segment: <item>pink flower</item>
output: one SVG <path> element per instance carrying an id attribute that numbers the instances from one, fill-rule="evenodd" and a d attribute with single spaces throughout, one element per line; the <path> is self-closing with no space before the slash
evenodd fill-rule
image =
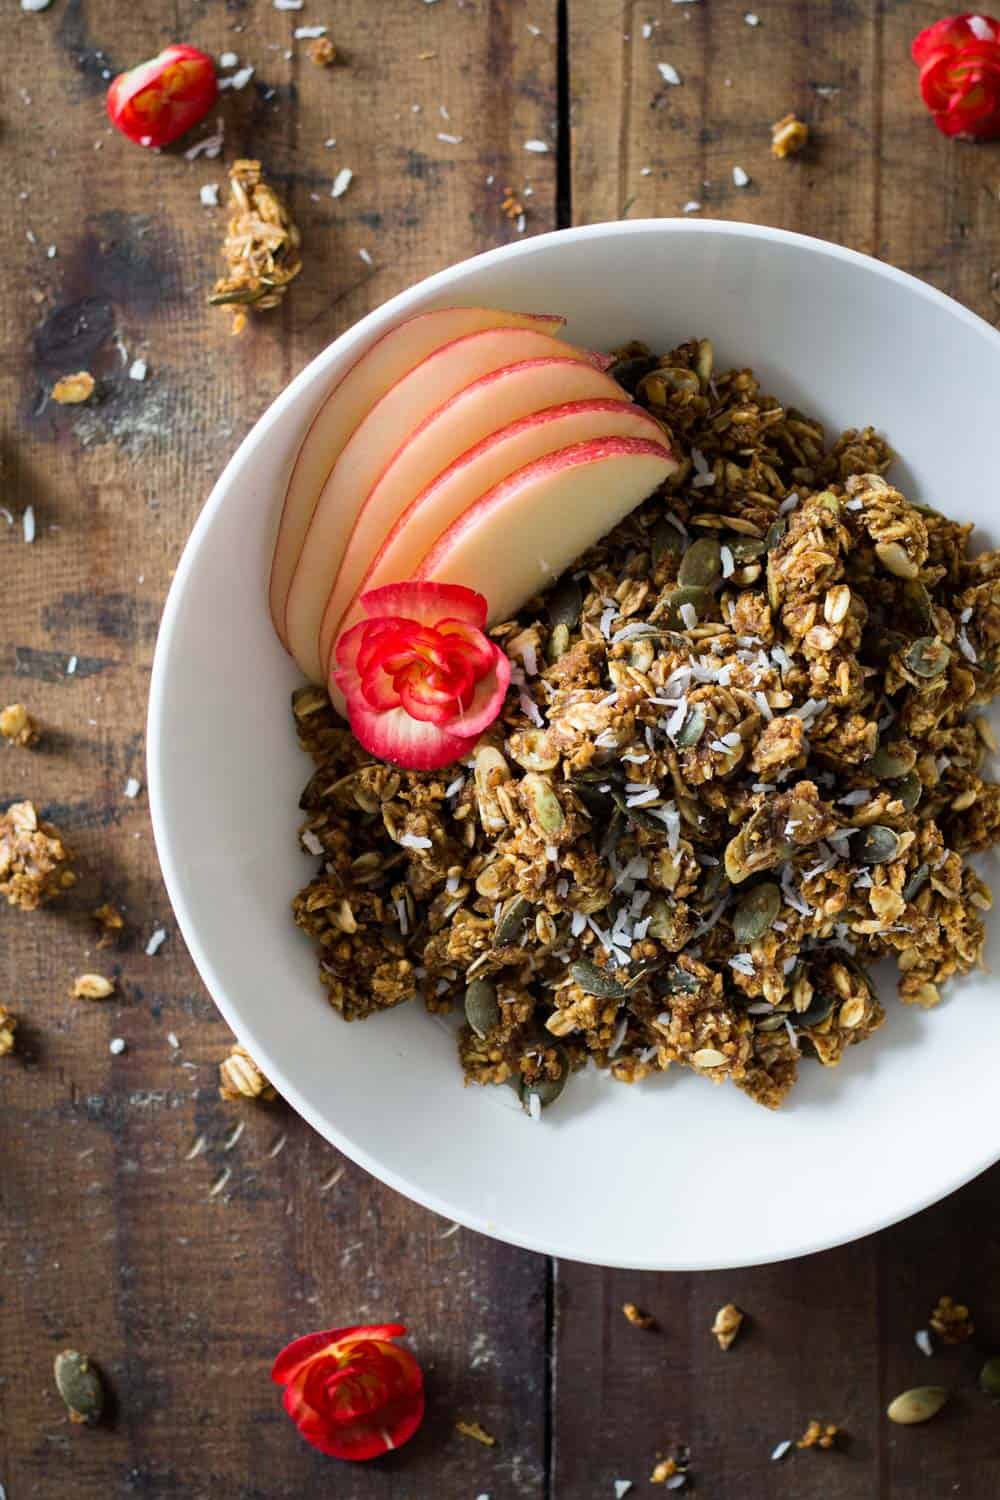
<path id="1" fill-rule="evenodd" d="M 423 581 L 387 585 L 362 595 L 359 603 L 369 617 L 351 628 L 337 641 L 332 679 L 345 697 L 350 725 L 360 743 L 378 758 L 412 769 L 436 769 L 463 757 L 501 711 L 510 679 L 510 663 L 504 652 L 482 632 L 487 620 L 487 602 L 481 594 L 460 586 Z"/>

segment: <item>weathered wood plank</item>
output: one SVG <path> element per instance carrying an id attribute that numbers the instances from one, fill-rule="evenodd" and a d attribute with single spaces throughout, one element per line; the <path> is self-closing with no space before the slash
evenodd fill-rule
<path id="1" fill-rule="evenodd" d="M 5 1170 L 0 1175 L 0 1479 L 9 1495 L 296 1497 L 331 1483 L 342 1496 L 539 1495 L 544 1454 L 545 1270 L 543 1261 L 450 1228 L 346 1164 L 283 1106 L 236 1108 L 217 1099 L 215 1069 L 230 1039 L 184 952 L 159 881 L 145 798 L 123 796 L 128 776 L 143 778 L 145 698 L 159 612 L 185 537 L 221 465 L 289 376 L 358 316 L 422 275 L 517 233 L 500 208 L 504 185 L 529 186 L 527 233 L 554 224 L 554 157 L 525 155 L 524 139 L 555 139 L 555 22 L 518 0 L 501 6 L 350 3 L 281 14 L 266 0 L 212 4 L 58 0 L 47 13 L 5 12 L 5 56 L 32 99 L 8 118 L 0 145 L 9 189 L 11 267 L 1 293 L 8 354 L 0 373 L 5 410 L 17 415 L 4 444 L 4 496 L 17 524 L 0 523 L 0 699 L 26 701 L 50 729 L 38 752 L 0 751 L 0 803 L 31 796 L 61 824 L 79 851 L 82 883 L 61 908 L 32 915 L 0 911 L 0 997 L 23 1017 L 23 1051 L 0 1065 Z M 267 1370 L 280 1343 L 310 1328 L 397 1316 L 409 1323 L 428 1375 L 429 1421 L 407 1454 L 372 1467 L 336 1468 L 303 1445 L 281 1413 Z M 109 131 L 103 115 L 104 77 L 178 38 L 237 55 L 257 69 L 246 90 L 224 94 L 225 158 L 187 162 L 180 148 L 151 157 Z M 305 269 L 284 306 L 232 341 L 226 317 L 206 307 L 226 215 L 198 200 L 237 155 L 256 155 L 288 193 L 305 239 Z M 70 1429 L 50 1382 L 51 1357 L 68 1342 L 87 1347 L 104 1366 L 118 1399 L 113 1421 L 94 1433 Z M 54 378 L 85 367 L 100 379 L 97 400 L 62 409 L 43 400 Z M 120 949 L 96 953 L 90 911 L 105 898 L 126 908 L 128 927 Z M 326 20 L 344 61 L 329 71 L 309 63 L 294 26 Z M 74 975 L 92 967 L 119 976 L 120 999 L 89 1005 L 66 998 Z M 452 1432 L 455 1416 L 478 1418 L 501 1442 L 489 1451 Z M 38 521 L 36 544 L 21 541 L 21 511 L 32 504 Z M 332 178 L 346 164 L 356 175 L 344 197 L 331 199 Z M 147 381 L 129 381 L 124 354 L 149 361 Z M 154 958 L 143 947 L 159 924 L 170 934 Z M 113 1036 L 127 1040 L 123 1056 L 108 1054 Z"/>

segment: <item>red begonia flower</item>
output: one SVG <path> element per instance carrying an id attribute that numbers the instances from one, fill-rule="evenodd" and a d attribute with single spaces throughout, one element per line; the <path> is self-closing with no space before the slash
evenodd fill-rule
<path id="1" fill-rule="evenodd" d="M 133 142 L 149 148 L 163 147 L 177 139 L 207 114 L 216 100 L 218 91 L 214 61 L 209 55 L 189 45 L 173 44 L 156 56 L 117 76 L 107 90 L 107 112 L 113 124 Z"/>
<path id="2" fill-rule="evenodd" d="M 280 1352 L 272 1369 L 272 1381 L 284 1387 L 283 1405 L 305 1439 L 319 1451 L 334 1457 L 361 1461 L 377 1457 L 406 1443 L 418 1429 L 424 1416 L 423 1373 L 411 1353 L 391 1341 L 407 1332 L 402 1324 L 376 1326 L 355 1326 L 314 1333 L 298 1338 Z"/>
<path id="3" fill-rule="evenodd" d="M 359 602 L 369 616 L 344 633 L 337 642 L 332 678 L 344 697 L 352 730 L 362 745 L 379 758 L 412 769 L 435 769 L 449 764 L 469 752 L 482 732 L 500 713 L 510 679 L 510 663 L 504 652 L 482 632 L 487 620 L 487 602 L 482 595 L 461 586 L 422 581 L 386 585 L 362 595 Z"/>
<path id="4" fill-rule="evenodd" d="M 940 21 L 922 31 L 912 43 L 912 56 L 920 71 L 920 85 L 922 96 L 940 131 L 949 136 L 975 140 L 1000 138 L 1000 23 L 988 16 L 967 13 Z"/>

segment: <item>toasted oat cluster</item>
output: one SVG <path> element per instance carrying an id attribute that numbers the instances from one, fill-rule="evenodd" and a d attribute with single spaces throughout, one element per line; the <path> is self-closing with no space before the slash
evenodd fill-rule
<path id="1" fill-rule="evenodd" d="M 893 455 L 874 430 L 848 431 L 829 444 L 819 423 L 763 393 L 750 369 L 714 373 L 711 343 L 701 339 L 658 358 L 638 344 L 620 350 L 612 372 L 662 423 L 682 464 L 666 485 L 517 617 L 492 631 L 516 665 L 505 709 L 467 762 L 437 773 L 401 771 L 367 756 L 316 687 L 299 691 L 293 705 L 301 742 L 317 765 L 303 795 L 303 847 L 323 865 L 294 903 L 295 920 L 318 944 L 321 978 L 332 1004 L 349 1020 L 419 997 L 434 1013 L 465 1006 L 459 1054 L 468 1081 L 514 1085 L 535 1116 L 588 1059 L 626 1083 L 679 1064 L 775 1108 L 793 1085 L 804 1057 L 832 1066 L 885 1019 L 866 972 L 877 957 L 895 956 L 903 1002 L 934 1006 L 942 982 L 980 962 L 990 892 L 964 859 L 1000 839 L 1000 789 L 979 774 L 993 735 L 976 710 L 994 696 L 1000 676 L 1000 553 L 969 555 L 970 527 L 908 500 L 884 478 Z"/>
<path id="2" fill-rule="evenodd" d="M 291 282 L 302 270 L 301 235 L 281 194 L 264 179 L 261 162 L 242 158 L 230 167 L 231 213 L 222 250 L 228 273 L 217 281 L 209 298 L 210 305 L 231 307 L 233 315 L 232 332 L 238 334 L 246 325 L 246 309 L 265 310 L 280 304 Z"/>
<path id="3" fill-rule="evenodd" d="M 76 876 L 70 865 L 73 856 L 55 827 L 39 819 L 34 804 L 26 801 L 12 804 L 0 817 L 0 893 L 11 905 L 33 911 L 76 884 Z"/>

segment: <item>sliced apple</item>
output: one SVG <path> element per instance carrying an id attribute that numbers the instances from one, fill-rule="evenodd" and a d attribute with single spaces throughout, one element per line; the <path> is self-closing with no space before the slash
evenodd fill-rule
<path id="1" fill-rule="evenodd" d="M 289 589 L 285 615 L 286 646 L 306 676 L 318 681 L 323 678 L 319 652 L 319 631 L 332 580 L 361 505 L 396 450 L 436 407 L 483 374 L 528 359 L 559 355 L 591 363 L 591 355 L 529 328 L 491 328 L 468 334 L 436 349 L 394 384 L 368 412 L 345 445 L 320 494 Z"/>
<path id="2" fill-rule="evenodd" d="M 562 357 L 531 360 L 489 372 L 437 408 L 405 441 L 384 470 L 362 505 L 335 574 L 320 633 L 320 660 L 327 664 L 336 629 L 381 544 L 414 499 L 453 463 L 499 429 L 541 410 L 590 399 L 602 399 L 620 407 L 629 399 L 615 381 L 583 361 Z M 469 503 L 507 473 L 542 453 L 589 435 L 584 429 L 560 442 L 536 448 L 489 475 L 469 497 Z M 420 559 L 443 525 L 414 548 L 414 560 Z M 397 576 L 409 577 L 408 569 Z"/>
<path id="3" fill-rule="evenodd" d="M 555 334 L 566 319 L 553 315 L 520 314 L 480 307 L 438 309 L 415 316 L 388 331 L 358 359 L 332 390 L 316 414 L 299 451 L 288 484 L 275 547 L 269 590 L 269 603 L 275 628 L 285 643 L 285 612 L 288 590 L 322 486 L 350 436 L 371 407 L 397 381 L 435 349 L 465 334 L 492 327 L 532 328 Z"/>
<path id="4" fill-rule="evenodd" d="M 486 595 L 491 624 L 509 617 L 532 595 L 553 581 L 582 553 L 617 524 L 676 469 L 677 464 L 661 444 L 632 436 L 583 441 L 534 461 L 510 475 L 472 505 L 439 538 L 416 571 L 416 578 L 463 584 Z"/>
<path id="5" fill-rule="evenodd" d="M 357 594 L 416 576 L 422 562 L 448 528 L 502 480 L 532 461 L 587 440 L 614 437 L 644 438 L 669 453 L 665 436 L 656 421 L 642 408 L 617 399 L 580 400 L 534 412 L 493 433 L 461 455 L 398 515 L 361 578 Z M 334 590 L 323 625 L 328 647 L 321 645 L 321 656 L 329 668 L 331 644 L 364 615 L 356 596 L 342 613 Z M 337 604 L 336 624 L 330 610 Z"/>

